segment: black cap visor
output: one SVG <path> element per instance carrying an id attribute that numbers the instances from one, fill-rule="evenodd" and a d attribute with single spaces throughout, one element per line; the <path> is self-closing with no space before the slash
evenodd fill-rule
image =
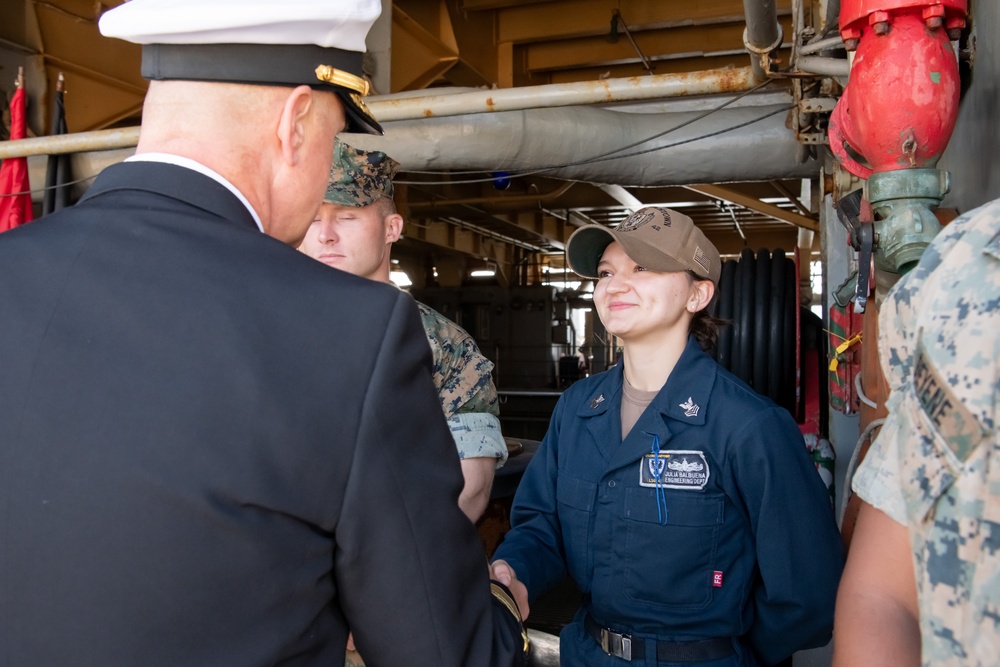
<path id="1" fill-rule="evenodd" d="M 142 75 L 149 80 L 185 80 L 236 83 L 275 86 L 290 86 L 307 85 L 316 89 L 335 92 L 345 107 L 346 131 L 370 134 L 383 134 L 382 128 L 365 106 L 358 91 L 325 82 L 317 77 L 317 67 L 324 66 L 341 70 L 357 77 L 361 77 L 363 53 L 313 45 L 261 44 L 145 44 L 142 50 Z"/>

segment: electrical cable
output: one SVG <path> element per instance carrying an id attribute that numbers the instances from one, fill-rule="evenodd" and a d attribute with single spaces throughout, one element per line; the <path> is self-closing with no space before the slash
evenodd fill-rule
<path id="1" fill-rule="evenodd" d="M 878 409 L 878 405 L 875 402 L 868 398 L 863 390 L 861 383 L 861 373 L 855 374 L 854 386 L 861 402 L 874 409 Z"/>
<path id="2" fill-rule="evenodd" d="M 845 473 L 844 489 L 843 493 L 841 506 L 838 516 L 838 527 L 842 528 L 844 518 L 849 500 L 851 496 L 851 485 L 855 469 L 858 463 L 859 454 L 863 444 L 869 437 L 874 429 L 885 423 L 886 418 L 881 418 L 870 421 L 861 434 L 854 448 Z"/>
<path id="3" fill-rule="evenodd" d="M 0 198 L 7 197 L 14 197 L 29 194 L 38 194 L 43 193 L 49 190 L 54 190 L 60 188 L 67 187 L 88 181 L 96 178 L 97 174 L 89 176 L 64 183 L 20 192 L 0 194 Z"/>

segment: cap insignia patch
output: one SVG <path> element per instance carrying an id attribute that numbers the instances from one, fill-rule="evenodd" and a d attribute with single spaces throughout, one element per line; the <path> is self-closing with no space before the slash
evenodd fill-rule
<path id="1" fill-rule="evenodd" d="M 647 223 L 655 217 L 655 213 L 653 209 L 642 210 L 628 217 L 621 223 L 617 229 L 620 232 L 628 232 L 633 231 L 638 228 Z"/>

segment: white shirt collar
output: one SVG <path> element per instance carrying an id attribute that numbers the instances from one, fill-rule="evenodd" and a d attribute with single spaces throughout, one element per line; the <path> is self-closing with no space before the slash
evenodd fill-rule
<path id="1" fill-rule="evenodd" d="M 165 163 L 187 168 L 207 176 L 225 187 L 239 199 L 251 214 L 259 230 L 264 231 L 260 217 L 246 198 L 235 186 L 219 173 L 204 165 L 192 159 L 167 153 L 152 152 L 137 154 L 125 159 L 125 162 L 138 162 L 143 161 Z"/>

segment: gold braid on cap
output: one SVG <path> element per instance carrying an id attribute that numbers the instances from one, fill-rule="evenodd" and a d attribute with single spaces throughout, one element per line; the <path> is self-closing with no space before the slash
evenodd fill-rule
<path id="1" fill-rule="evenodd" d="M 367 95 L 370 90 L 370 85 L 368 81 L 362 78 L 344 71 L 340 70 L 328 65 L 319 65 L 315 71 L 316 77 L 321 81 L 348 89 L 356 92 L 363 96 Z"/>

